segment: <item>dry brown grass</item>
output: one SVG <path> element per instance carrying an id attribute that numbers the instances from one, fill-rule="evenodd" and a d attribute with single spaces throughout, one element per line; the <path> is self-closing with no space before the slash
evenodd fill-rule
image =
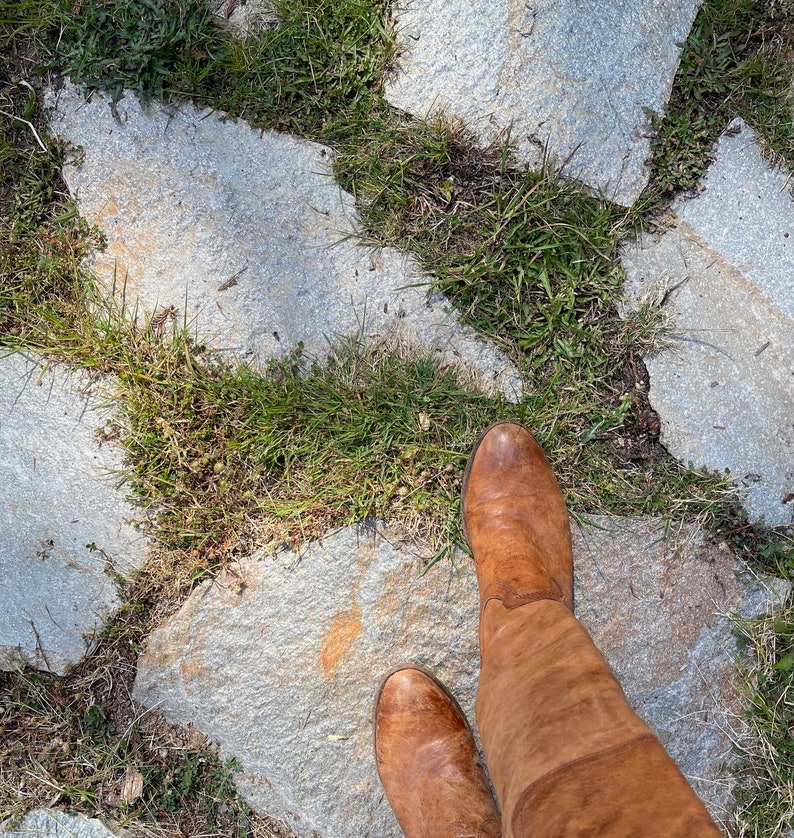
<path id="1" fill-rule="evenodd" d="M 289 838 L 291 831 L 273 820 L 252 813 L 237 799 L 231 780 L 232 765 L 225 764 L 200 732 L 168 724 L 159 711 L 142 709 L 131 698 L 138 649 L 151 628 L 176 610 L 191 587 L 191 564 L 170 553 L 154 550 L 149 562 L 124 592 L 127 603 L 105 628 L 93 653 L 63 677 L 30 670 L 0 673 L 0 821 L 17 819 L 33 808 L 55 806 L 120 823 L 133 836 L 191 836 Z M 125 775 L 137 776 L 141 784 L 139 795 L 126 802 L 123 797 Z"/>
<path id="2" fill-rule="evenodd" d="M 753 711 L 742 720 L 742 734 L 735 743 L 741 760 L 737 798 L 736 819 L 739 838 L 765 838 L 773 836 L 787 837 L 794 821 L 794 743 L 791 738 L 794 724 L 794 601 L 790 599 L 778 613 L 754 621 L 737 623 L 737 630 L 747 649 L 750 664 L 743 677 L 749 689 L 748 700 Z"/>

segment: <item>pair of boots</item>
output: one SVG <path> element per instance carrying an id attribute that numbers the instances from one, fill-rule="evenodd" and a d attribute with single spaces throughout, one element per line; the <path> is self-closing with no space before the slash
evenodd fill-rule
<path id="1" fill-rule="evenodd" d="M 500 422 L 485 431 L 472 452 L 464 479 L 462 505 L 464 532 L 475 559 L 480 595 L 481 670 L 475 707 L 482 745 L 501 810 L 500 816 L 467 724 L 457 703 L 429 673 L 415 666 L 399 666 L 384 677 L 377 693 L 374 727 L 376 760 L 381 782 L 406 838 L 559 838 L 563 836 L 687 836 L 720 836 L 720 832 L 656 737 L 630 708 L 611 670 L 572 611 L 572 556 L 568 517 L 564 499 L 543 452 L 528 431 L 516 422 Z"/>

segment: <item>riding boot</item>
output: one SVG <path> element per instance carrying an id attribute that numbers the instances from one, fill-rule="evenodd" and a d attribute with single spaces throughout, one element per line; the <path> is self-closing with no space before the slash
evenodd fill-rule
<path id="1" fill-rule="evenodd" d="M 382 680 L 376 696 L 374 726 L 376 763 L 383 788 L 406 838 L 501 838 L 500 818 L 468 725 L 457 703 L 440 683 L 429 673 L 419 667 L 404 665 L 390 671 Z"/>
<path id="2" fill-rule="evenodd" d="M 501 809 L 504 838 L 561 838 L 569 836 L 593 836 L 658 838 L 720 836 L 719 830 L 655 735 L 629 706 L 615 676 L 572 611 L 572 561 L 569 525 L 564 499 L 543 452 L 528 431 L 516 422 L 502 422 L 486 430 L 474 448 L 464 479 L 462 506 L 464 529 L 475 559 L 481 600 L 480 623 L 481 671 L 475 710 L 486 760 Z"/>

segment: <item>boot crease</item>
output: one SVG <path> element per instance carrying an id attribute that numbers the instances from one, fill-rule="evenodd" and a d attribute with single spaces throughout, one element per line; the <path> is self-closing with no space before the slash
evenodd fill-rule
<path id="1" fill-rule="evenodd" d="M 631 750 L 646 742 L 658 742 L 658 738 L 652 733 L 646 733 L 635 736 L 626 742 L 593 752 L 565 763 L 534 781 L 523 790 L 518 800 L 514 812 L 521 812 L 524 801 L 539 787 L 554 780 L 560 775 L 573 767 L 595 761 L 607 755 Z"/>
<path id="2" fill-rule="evenodd" d="M 461 822 L 452 822 L 448 824 L 446 829 L 449 830 L 449 835 L 455 838 L 502 838 L 501 821 L 498 817 L 490 817 L 481 823 L 476 832 L 470 831 L 471 827 Z"/>

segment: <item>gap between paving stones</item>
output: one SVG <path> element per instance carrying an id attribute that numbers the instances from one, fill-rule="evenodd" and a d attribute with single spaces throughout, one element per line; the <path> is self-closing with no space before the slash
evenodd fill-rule
<path id="1" fill-rule="evenodd" d="M 650 377 L 649 399 L 662 421 L 661 443 L 679 460 L 730 474 L 739 482 L 752 518 L 773 526 L 791 526 L 794 515 L 794 201 L 789 193 L 787 172 L 773 170 L 762 158 L 753 131 L 737 118 L 722 136 L 700 192 L 677 200 L 670 209 L 671 227 L 661 233 L 649 234 L 623 248 L 621 259 L 627 273 L 627 310 L 636 309 L 649 299 L 659 300 L 669 319 L 667 342 L 673 347 L 645 358 Z"/>

